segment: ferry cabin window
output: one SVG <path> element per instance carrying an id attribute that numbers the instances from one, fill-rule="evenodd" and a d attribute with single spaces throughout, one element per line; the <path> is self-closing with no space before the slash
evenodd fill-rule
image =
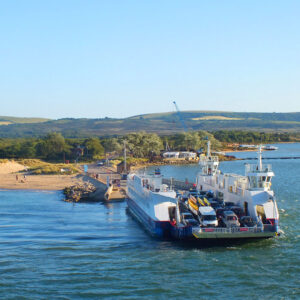
<path id="1" fill-rule="evenodd" d="M 270 182 L 271 181 L 271 177 L 269 175 L 266 179 L 267 182 Z"/>

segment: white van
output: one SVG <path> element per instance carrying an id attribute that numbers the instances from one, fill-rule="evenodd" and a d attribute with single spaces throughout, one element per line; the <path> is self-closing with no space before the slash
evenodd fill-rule
<path id="1" fill-rule="evenodd" d="M 217 227 L 218 225 L 218 223 L 215 210 L 210 206 L 200 206 L 198 212 L 198 216 L 200 223 L 201 226 L 208 227 Z"/>

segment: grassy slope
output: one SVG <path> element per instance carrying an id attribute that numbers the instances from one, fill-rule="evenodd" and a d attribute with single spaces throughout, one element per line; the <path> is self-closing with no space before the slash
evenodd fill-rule
<path id="1" fill-rule="evenodd" d="M 0 137 L 19 137 L 42 136 L 52 131 L 61 132 L 67 137 L 107 136 L 110 135 L 120 135 L 125 133 L 144 130 L 148 132 L 155 132 L 161 134 L 167 134 L 184 131 L 178 117 L 177 113 L 173 112 L 142 115 L 123 119 L 113 119 L 109 118 L 101 119 L 74 119 L 70 118 L 66 119 L 52 120 L 46 121 L 36 124 L 32 123 L 12 124 L 4 126 L 0 126 Z M 204 111 L 184 111 L 181 114 L 189 130 L 218 130 L 225 129 L 248 130 L 281 131 L 300 131 L 300 113 L 251 113 Z"/>
<path id="2" fill-rule="evenodd" d="M 18 117 L 4 116 L 0 116 L 0 125 L 16 124 L 21 123 L 19 124 L 35 123 L 39 123 L 48 121 L 51 119 L 41 118 L 26 118 Z"/>
<path id="3" fill-rule="evenodd" d="M 28 171 L 32 174 L 38 175 L 45 174 L 66 174 L 64 175 L 75 174 L 79 172 L 79 170 L 72 164 L 58 164 L 45 162 L 41 160 L 37 159 L 20 159 L 22 160 L 17 160 L 17 162 L 29 168 Z M 62 173 L 60 169 L 67 169 L 69 170 Z"/>

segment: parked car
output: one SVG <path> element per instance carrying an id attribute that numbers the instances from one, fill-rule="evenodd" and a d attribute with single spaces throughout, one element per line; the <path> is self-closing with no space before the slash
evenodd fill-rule
<path id="1" fill-rule="evenodd" d="M 215 210 L 210 206 L 200 206 L 198 210 L 198 216 L 201 226 L 208 227 L 217 227 L 218 225 L 218 223 Z"/>
<path id="2" fill-rule="evenodd" d="M 225 225 L 225 226 L 230 228 L 231 227 L 239 227 L 240 225 L 238 218 L 234 212 L 229 210 L 226 210 L 222 212 L 221 217 L 222 221 Z"/>
<path id="3" fill-rule="evenodd" d="M 181 214 L 182 219 L 182 223 L 187 226 L 197 226 L 198 224 L 198 223 L 195 219 L 191 213 L 187 212 Z"/>
<path id="4" fill-rule="evenodd" d="M 189 194 L 195 197 L 199 197 L 200 194 L 199 193 L 196 189 L 191 189 L 190 191 L 189 189 Z"/>
<path id="5" fill-rule="evenodd" d="M 240 220 L 241 226 L 244 227 L 253 227 L 257 224 L 256 223 L 250 216 L 242 216 Z"/>
<path id="6" fill-rule="evenodd" d="M 211 206 L 216 210 L 223 208 L 223 206 L 222 202 L 214 200 L 209 200 Z"/>
<path id="7" fill-rule="evenodd" d="M 228 208 L 220 207 L 222 208 L 216 208 L 216 212 L 217 218 L 221 218 L 223 214 L 224 211 L 228 210 Z"/>
<path id="8" fill-rule="evenodd" d="M 235 206 L 235 203 L 233 202 L 226 202 L 224 203 L 225 207 L 229 208 L 230 207 Z"/>
<path id="9" fill-rule="evenodd" d="M 244 216 L 245 216 L 245 212 L 244 211 L 241 207 L 237 206 L 233 206 L 231 207 L 230 208 L 231 212 L 232 211 L 237 215 L 238 219 L 239 219 Z"/>
<path id="10" fill-rule="evenodd" d="M 198 194 L 198 190 L 193 188 L 192 188 L 188 191 L 192 194 Z"/>
<path id="11" fill-rule="evenodd" d="M 220 208 L 220 206 L 218 202 L 214 200 L 210 201 L 209 201 L 211 206 L 215 209 Z"/>
<path id="12" fill-rule="evenodd" d="M 210 190 L 206 192 L 206 197 L 209 198 L 213 198 L 214 196 L 214 195 L 213 191 Z"/>

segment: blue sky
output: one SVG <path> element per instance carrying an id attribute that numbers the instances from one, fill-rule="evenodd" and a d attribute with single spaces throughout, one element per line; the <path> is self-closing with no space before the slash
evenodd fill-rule
<path id="1" fill-rule="evenodd" d="M 174 111 L 172 101 L 176 100 L 181 110 L 219 110 L 232 111 L 287 112 L 300 111 L 300 17 L 300 1 L 257 1 L 253 0 L 237 1 L 163 1 L 119 1 L 115 0 L 105 1 L 80 1 L 72 0 L 30 1 L 0 0 L 0 115 L 59 118 L 66 117 L 123 117 L 146 113 Z"/>

